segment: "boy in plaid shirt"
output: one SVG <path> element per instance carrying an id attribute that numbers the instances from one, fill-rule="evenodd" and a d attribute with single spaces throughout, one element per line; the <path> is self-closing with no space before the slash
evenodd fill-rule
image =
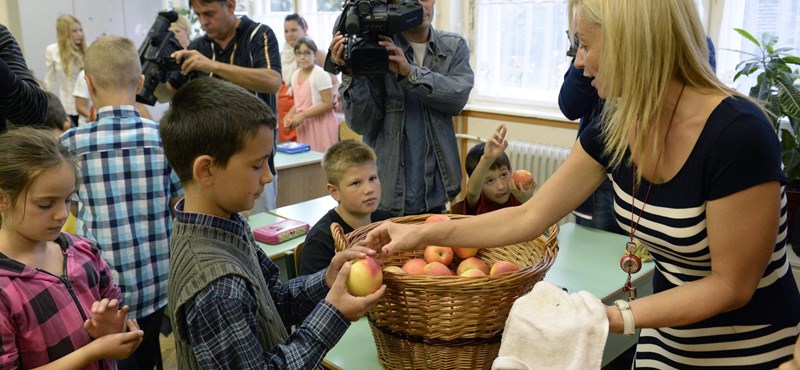
<path id="1" fill-rule="evenodd" d="M 135 97 L 144 81 L 136 48 L 128 38 L 104 35 L 87 49 L 85 60 L 85 75 L 94 106 L 98 107 L 96 122 L 69 130 L 60 139 L 79 160 L 81 169 L 81 183 L 78 189 L 77 233 L 94 241 L 111 267 L 113 278 L 121 289 L 123 302 L 130 306 L 130 316 L 136 318 L 145 335 L 142 345 L 129 359 L 117 363 L 121 369 L 153 369 L 161 360 L 158 336 L 166 304 L 167 282 L 169 267 L 169 238 L 172 228 L 171 210 L 182 194 L 180 182 L 167 162 L 158 133 L 158 123 L 142 118 L 134 107 Z"/>
<path id="2" fill-rule="evenodd" d="M 264 102 L 242 88 L 218 79 L 204 78 L 190 81 L 177 92 L 159 130 L 164 141 L 165 152 L 184 185 L 186 196 L 176 207 L 175 229 L 171 238 L 172 262 L 170 269 L 169 314 L 173 324 L 178 362 L 180 369 L 314 369 L 344 333 L 351 322 L 358 319 L 382 296 L 385 286 L 365 297 L 352 297 L 345 286 L 351 260 L 375 253 L 372 249 L 355 246 L 334 256 L 328 268 L 311 275 L 299 277 L 284 283 L 279 282 L 279 269 L 258 246 L 246 221 L 238 212 L 250 209 L 273 177 L 267 161 L 273 149 L 276 118 Z M 296 324 L 297 329 L 289 335 L 285 328 Z"/>

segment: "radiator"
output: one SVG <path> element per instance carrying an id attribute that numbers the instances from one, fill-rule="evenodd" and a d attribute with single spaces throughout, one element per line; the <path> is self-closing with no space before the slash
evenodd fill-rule
<path id="1" fill-rule="evenodd" d="M 570 153 L 571 148 L 548 145 L 522 141 L 515 141 L 509 140 L 509 144 L 506 153 L 514 170 L 523 169 L 530 171 L 538 186 L 541 186 L 561 165 Z M 574 216 L 570 214 L 559 222 L 561 224 L 568 222 L 574 222 Z"/>

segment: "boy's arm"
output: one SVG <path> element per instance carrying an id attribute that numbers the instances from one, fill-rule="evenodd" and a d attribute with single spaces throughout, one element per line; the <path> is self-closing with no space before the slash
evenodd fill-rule
<path id="1" fill-rule="evenodd" d="M 184 306 L 187 325 L 188 340 L 201 368 L 255 369 L 268 368 L 288 368 L 292 369 L 313 368 L 319 364 L 328 350 L 335 345 L 349 326 L 349 322 L 331 305 L 323 301 L 319 302 L 304 323 L 281 344 L 268 348 L 257 337 L 256 304 L 244 281 L 239 277 L 226 276 L 215 281 Z M 285 325 L 279 318 L 274 318 L 274 325 Z"/>
<path id="2" fill-rule="evenodd" d="M 484 154 L 481 157 L 478 163 L 472 173 L 469 177 L 467 185 L 467 190 L 466 199 L 469 207 L 475 207 L 479 199 L 482 192 L 482 187 L 484 183 L 486 174 L 491 165 L 495 159 L 489 158 Z"/>

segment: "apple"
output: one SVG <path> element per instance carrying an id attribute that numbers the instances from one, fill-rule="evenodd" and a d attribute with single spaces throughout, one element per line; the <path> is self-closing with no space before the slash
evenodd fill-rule
<path id="1" fill-rule="evenodd" d="M 455 255 L 463 259 L 464 259 L 475 256 L 478 252 L 478 248 L 462 248 L 455 247 L 453 250 Z"/>
<path id="2" fill-rule="evenodd" d="M 405 262 L 403 266 L 402 265 L 402 270 L 406 273 L 410 275 L 424 275 L 424 268 L 427 263 L 424 259 L 420 258 L 414 258 Z"/>
<path id="3" fill-rule="evenodd" d="M 489 273 L 489 269 L 485 262 L 484 262 L 478 258 L 474 257 L 469 257 L 460 263 L 457 269 L 457 275 L 463 275 L 463 273 L 469 270 L 474 269 L 480 270 L 485 275 Z"/>
<path id="4" fill-rule="evenodd" d="M 392 273 L 401 275 L 405 275 L 406 273 L 401 267 L 397 266 L 388 266 L 383 268 L 383 272 L 386 273 Z"/>
<path id="5" fill-rule="evenodd" d="M 533 180 L 531 172 L 521 169 L 513 172 L 512 178 L 516 186 L 521 189 L 524 188 L 528 188 L 531 184 Z"/>
<path id="6" fill-rule="evenodd" d="M 439 262 L 432 262 L 425 265 L 424 269 L 425 275 L 442 276 L 452 276 L 453 272 L 445 265 Z"/>
<path id="7" fill-rule="evenodd" d="M 461 276 L 467 277 L 472 276 L 486 276 L 487 274 L 481 270 L 479 269 L 469 269 L 458 275 Z"/>
<path id="8" fill-rule="evenodd" d="M 382 284 L 383 280 L 382 271 L 380 265 L 376 259 L 370 256 L 366 256 L 351 263 L 351 268 L 346 281 L 346 286 L 349 292 L 355 296 L 366 296 L 378 290 Z"/>
<path id="9" fill-rule="evenodd" d="M 449 217 L 443 214 L 433 214 L 426 219 L 425 223 L 432 223 L 450 221 Z"/>
<path id="10" fill-rule="evenodd" d="M 511 262 L 507 261 L 497 261 L 492 267 L 490 271 L 490 275 L 495 275 L 508 272 L 516 271 L 520 269 L 519 267 Z"/>
<path id="11" fill-rule="evenodd" d="M 439 262 L 445 265 L 449 265 L 453 258 L 454 254 L 452 248 L 448 247 L 438 246 L 428 246 L 425 250 L 423 256 L 427 263 Z"/>

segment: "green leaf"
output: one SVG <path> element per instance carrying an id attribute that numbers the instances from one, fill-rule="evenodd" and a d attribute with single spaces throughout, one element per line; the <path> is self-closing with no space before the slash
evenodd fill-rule
<path id="1" fill-rule="evenodd" d="M 748 32 L 743 29 L 738 28 L 734 28 L 734 30 L 742 36 L 749 40 L 759 47 L 760 48 L 761 48 L 761 44 Z"/>
<path id="2" fill-rule="evenodd" d="M 772 34 L 766 32 L 762 34 L 762 45 L 764 49 L 768 50 L 769 53 L 772 53 L 774 49 L 774 45 L 778 42 L 778 37 Z"/>
<path id="3" fill-rule="evenodd" d="M 783 57 L 784 62 L 788 64 L 791 64 L 800 65 L 800 57 L 796 56 L 785 56 L 787 57 Z"/>
<path id="4" fill-rule="evenodd" d="M 795 118 L 800 117 L 800 90 L 791 85 L 786 85 L 785 81 L 777 80 L 778 92 L 777 98 L 784 114 Z"/>

